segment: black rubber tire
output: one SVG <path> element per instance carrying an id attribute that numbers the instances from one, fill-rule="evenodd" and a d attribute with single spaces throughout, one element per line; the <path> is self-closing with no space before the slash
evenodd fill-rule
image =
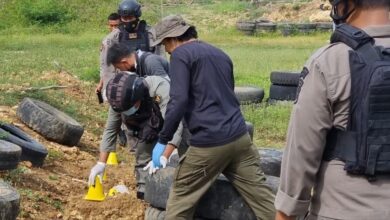
<path id="1" fill-rule="evenodd" d="M 66 114 L 51 106 L 43 102 L 29 98 L 24 98 L 20 104 L 17 110 L 17 114 L 19 118 L 31 128 L 36 131 L 49 140 L 59 143 L 64 145 L 73 146 L 77 145 L 84 131 L 83 127 L 75 120 Z"/>
<path id="2" fill-rule="evenodd" d="M 245 121 L 248 132 L 252 141 L 253 141 L 254 127 L 252 123 Z"/>
<path id="3" fill-rule="evenodd" d="M 17 217 L 19 213 L 20 209 L 20 196 L 18 192 L 12 187 L 6 183 L 4 181 L 0 180 L 0 219 L 3 220 L 15 220 Z"/>
<path id="4" fill-rule="evenodd" d="M 244 204 L 246 205 L 244 201 L 230 182 L 222 174 L 206 193 L 200 201 L 197 210 L 197 216 L 205 218 L 215 219 L 219 219 L 220 213 L 227 207 L 231 206 L 232 201 L 241 200 L 240 204 Z M 175 171 L 175 168 L 171 167 L 167 167 L 158 171 L 153 176 L 147 175 L 145 183 L 145 190 L 144 199 L 152 206 L 162 209 L 166 209 L 167 202 L 171 185 L 172 185 Z M 279 183 L 279 177 L 266 176 L 266 180 L 265 184 L 269 186 L 274 193 L 276 193 Z M 216 213 L 210 213 L 211 209 L 215 209 Z M 242 207 L 245 205 L 241 205 L 238 207 Z M 244 207 L 243 210 L 247 210 Z"/>
<path id="5" fill-rule="evenodd" d="M 281 164 L 283 153 L 282 151 L 274 149 L 265 148 L 261 148 L 259 151 L 260 157 L 260 164 L 264 173 L 267 175 L 272 176 L 278 177 L 280 176 Z"/>
<path id="6" fill-rule="evenodd" d="M 222 174 L 200 200 L 197 207 L 195 215 L 207 219 L 249 219 L 247 220 L 257 219 L 253 212 L 249 207 L 230 182 Z M 265 184 L 269 186 L 275 194 L 275 189 L 277 190 L 278 186 L 274 185 L 279 183 L 273 180 L 279 179 L 275 177 L 269 178 L 267 175 Z M 232 218 L 227 216 L 231 215 L 237 217 L 239 218 Z"/>
<path id="7" fill-rule="evenodd" d="M 267 22 L 268 23 L 262 22 L 260 23 L 256 23 L 255 31 L 258 33 L 274 32 L 276 29 L 276 24 Z"/>
<path id="8" fill-rule="evenodd" d="M 164 220 L 165 218 L 165 210 L 163 210 L 153 207 L 147 207 L 145 211 L 145 213 L 144 220 Z"/>
<path id="9" fill-rule="evenodd" d="M 250 21 L 238 21 L 236 24 L 236 28 L 240 31 L 247 35 L 253 35 L 255 30 L 256 24 L 256 22 Z"/>
<path id="10" fill-rule="evenodd" d="M 295 33 L 296 32 L 296 28 L 294 24 L 290 23 L 282 23 L 277 25 L 277 29 L 280 30 L 281 34 L 284 36 L 289 36 Z"/>
<path id="11" fill-rule="evenodd" d="M 272 84 L 278 85 L 297 86 L 299 85 L 300 75 L 300 73 L 296 72 L 278 71 L 272 71 L 270 75 L 270 80 Z"/>
<path id="12" fill-rule="evenodd" d="M 277 100 L 281 101 L 285 100 L 287 101 L 291 101 L 295 100 L 297 91 L 297 86 L 288 86 L 276 85 L 272 84 L 270 88 L 269 99 L 273 100 Z"/>
<path id="13" fill-rule="evenodd" d="M 298 32 L 305 34 L 313 33 L 316 29 L 316 24 L 314 23 L 300 23 L 296 24 L 296 25 Z"/>
<path id="14" fill-rule="evenodd" d="M 2 140 L 0 140 L 0 170 L 6 170 L 15 169 L 19 163 L 22 151 L 20 147 L 12 143 Z M 4 134 L 0 134 L 0 139 L 2 135 L 6 135 Z"/>
<path id="15" fill-rule="evenodd" d="M 166 167 L 166 168 L 158 170 L 155 174 L 152 175 L 148 175 L 145 180 L 145 187 L 144 200 L 150 204 L 152 206 L 157 208 L 166 209 L 166 205 L 168 198 L 170 188 L 173 182 L 173 177 L 175 170 L 175 168 L 171 167 Z"/>
<path id="16" fill-rule="evenodd" d="M 314 29 L 316 28 L 316 24 L 314 23 L 298 23 L 294 25 L 298 28 L 297 29 L 301 30 L 304 29 Z"/>
<path id="17" fill-rule="evenodd" d="M 42 166 L 45 159 L 48 153 L 47 149 L 43 145 L 38 142 L 34 140 L 28 135 L 20 129 L 12 125 L 8 124 L 0 124 L 0 133 L 7 133 L 2 139 L 17 145 L 22 148 L 21 160 L 27 160 L 31 162 L 35 166 Z"/>
<path id="18" fill-rule="evenodd" d="M 332 31 L 333 29 L 333 23 L 331 22 L 321 22 L 316 24 L 316 29 L 319 31 Z"/>
<path id="19" fill-rule="evenodd" d="M 266 179 L 267 177 L 265 184 L 270 187 L 270 188 L 274 194 L 276 194 L 278 190 L 280 183 L 280 178 L 278 177 L 272 176 L 268 176 L 267 174 Z"/>
<path id="20" fill-rule="evenodd" d="M 256 26 L 256 22 L 252 21 L 238 21 L 236 24 L 237 29 L 243 31 L 252 31 L 254 30 Z"/>
<path id="21" fill-rule="evenodd" d="M 239 87 L 235 87 L 234 91 L 237 98 L 240 103 L 241 104 L 260 103 L 264 97 L 264 90 L 261 88 L 256 87 L 252 86 L 237 86 Z"/>

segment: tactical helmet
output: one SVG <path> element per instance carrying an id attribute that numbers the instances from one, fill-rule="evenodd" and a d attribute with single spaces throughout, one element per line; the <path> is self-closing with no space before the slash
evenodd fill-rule
<path id="1" fill-rule="evenodd" d="M 352 13 L 355 9 L 356 8 L 354 8 L 350 10 L 350 5 L 348 0 L 330 0 L 330 4 L 332 5 L 332 10 L 330 15 L 333 20 L 335 24 L 345 23 L 348 18 Z M 344 6 L 342 14 L 339 14 L 337 8 L 340 3 L 343 3 L 344 5 Z"/>
<path id="2" fill-rule="evenodd" d="M 141 9 L 141 5 L 135 0 L 123 0 L 119 5 L 118 10 L 118 14 L 121 16 L 134 16 L 137 18 L 141 17 L 142 13 Z"/>
<path id="3" fill-rule="evenodd" d="M 145 96 L 149 94 L 147 86 L 144 82 L 143 78 L 139 77 L 135 74 L 131 74 L 124 72 L 120 72 L 113 77 L 108 83 L 107 86 L 106 93 L 108 101 L 114 111 L 118 112 L 122 112 L 127 110 L 131 108 L 138 101 L 143 100 Z"/>

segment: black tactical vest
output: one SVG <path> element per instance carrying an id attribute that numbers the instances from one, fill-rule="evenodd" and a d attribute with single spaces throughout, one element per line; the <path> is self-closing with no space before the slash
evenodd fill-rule
<path id="1" fill-rule="evenodd" d="M 133 136 L 137 137 L 141 143 L 142 142 L 151 143 L 157 140 L 158 134 L 161 130 L 163 126 L 164 120 L 161 113 L 158 103 L 151 98 L 147 96 L 141 103 L 140 109 L 134 114 L 130 116 L 126 116 L 122 114 L 122 120 L 129 129 L 133 131 Z"/>
<path id="2" fill-rule="evenodd" d="M 331 43 L 342 42 L 353 49 L 349 52 L 349 59 L 351 74 L 351 84 L 350 113 L 346 131 L 334 128 L 328 133 L 326 146 L 324 156 L 325 160 L 339 159 L 345 162 L 345 170 L 351 174 L 365 175 L 370 180 L 375 180 L 375 176 L 383 174 L 390 175 L 390 48 L 385 48 L 374 45 L 374 39 L 361 30 L 345 24 L 342 24 L 337 27 L 331 38 Z"/>
<path id="3" fill-rule="evenodd" d="M 150 51 L 149 42 L 149 37 L 147 29 L 147 25 L 145 21 L 141 20 L 142 21 L 139 21 L 137 26 L 134 31 L 135 32 L 130 32 L 123 26 L 119 27 L 120 31 L 119 36 L 119 42 L 126 42 L 131 48 L 131 49 L 135 51 L 139 49 L 143 51 Z"/>

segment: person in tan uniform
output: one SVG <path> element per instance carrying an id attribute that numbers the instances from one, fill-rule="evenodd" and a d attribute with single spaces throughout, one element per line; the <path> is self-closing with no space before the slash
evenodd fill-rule
<path id="1" fill-rule="evenodd" d="M 348 168 L 343 160 L 337 159 L 325 160 L 324 156 L 328 146 L 327 137 L 332 129 L 347 130 L 350 120 L 350 114 L 354 109 L 349 108 L 354 93 L 351 93 L 352 85 L 350 58 L 352 48 L 341 42 L 328 44 L 316 52 L 307 62 L 302 72 L 297 96 L 294 104 L 288 129 L 287 142 L 283 157 L 279 189 L 275 201 L 275 206 L 277 210 L 276 220 L 290 220 L 306 215 L 305 219 L 313 220 L 317 219 L 326 220 L 336 219 L 349 220 L 390 220 L 390 173 L 375 176 L 375 181 L 364 175 L 355 175 L 347 172 Z M 389 0 L 335 0 L 330 1 L 333 7 L 332 17 L 338 25 L 343 23 L 362 30 L 374 39 L 374 45 L 390 49 L 390 39 Z"/>
<path id="2" fill-rule="evenodd" d="M 106 86 L 108 81 L 115 75 L 115 68 L 111 65 L 107 65 L 106 59 L 107 55 L 106 52 L 108 48 L 112 43 L 112 38 L 116 35 L 112 32 L 116 29 L 117 29 L 120 23 L 120 18 L 119 14 L 115 13 L 111 13 L 108 17 L 108 28 L 110 32 L 102 41 L 102 44 L 100 50 L 100 80 L 95 90 L 96 93 L 100 92 L 104 94 L 106 93 L 103 91 Z M 104 95 L 103 95 L 103 99 L 106 100 L 106 96 Z"/>

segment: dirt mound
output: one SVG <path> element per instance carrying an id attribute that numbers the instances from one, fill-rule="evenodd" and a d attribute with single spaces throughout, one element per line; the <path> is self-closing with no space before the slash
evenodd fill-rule
<path id="1" fill-rule="evenodd" d="M 267 12 L 262 16 L 274 22 L 328 22 L 332 21 L 329 15 L 331 7 L 330 8 L 329 1 L 325 0 L 314 0 L 307 3 L 297 3 L 269 4 L 267 6 Z"/>
<path id="2" fill-rule="evenodd" d="M 124 194 L 106 198 L 104 202 L 94 202 L 83 200 L 88 190 L 87 181 L 90 170 L 97 160 L 100 137 L 90 132 L 86 129 L 77 147 L 69 147 L 48 141 L 22 123 L 16 116 L 16 107 L 0 106 L 0 118 L 2 122 L 11 123 L 23 130 L 46 147 L 49 152 L 42 168 L 33 167 L 30 162 L 21 162 L 16 170 L 0 172 L 0 177 L 8 182 L 18 190 L 21 196 L 21 209 L 18 219 L 116 219 L 143 219 L 146 204 L 136 198 L 135 192 L 134 161 L 134 155 L 130 154 L 126 148 L 118 149 L 118 157 L 121 162 L 119 166 L 107 168 L 107 181 L 103 182 L 104 191 L 108 192 L 111 187 L 123 183 L 129 190 L 131 194 Z M 65 73 L 42 73 L 42 80 L 51 80 L 61 85 L 73 85 L 67 89 L 67 94 L 74 99 L 83 100 L 88 107 L 81 107 L 82 114 L 92 114 L 96 109 L 101 108 L 95 101 L 87 102 L 91 96 L 90 88 L 93 92 L 94 86 L 81 81 L 74 77 Z M 86 128 L 97 128 L 102 134 L 104 123 L 91 122 Z M 12 89 L 25 90 L 30 85 L 23 85 L 19 88 L 13 87 Z M 2 90 L 11 89 L 3 86 Z"/>

